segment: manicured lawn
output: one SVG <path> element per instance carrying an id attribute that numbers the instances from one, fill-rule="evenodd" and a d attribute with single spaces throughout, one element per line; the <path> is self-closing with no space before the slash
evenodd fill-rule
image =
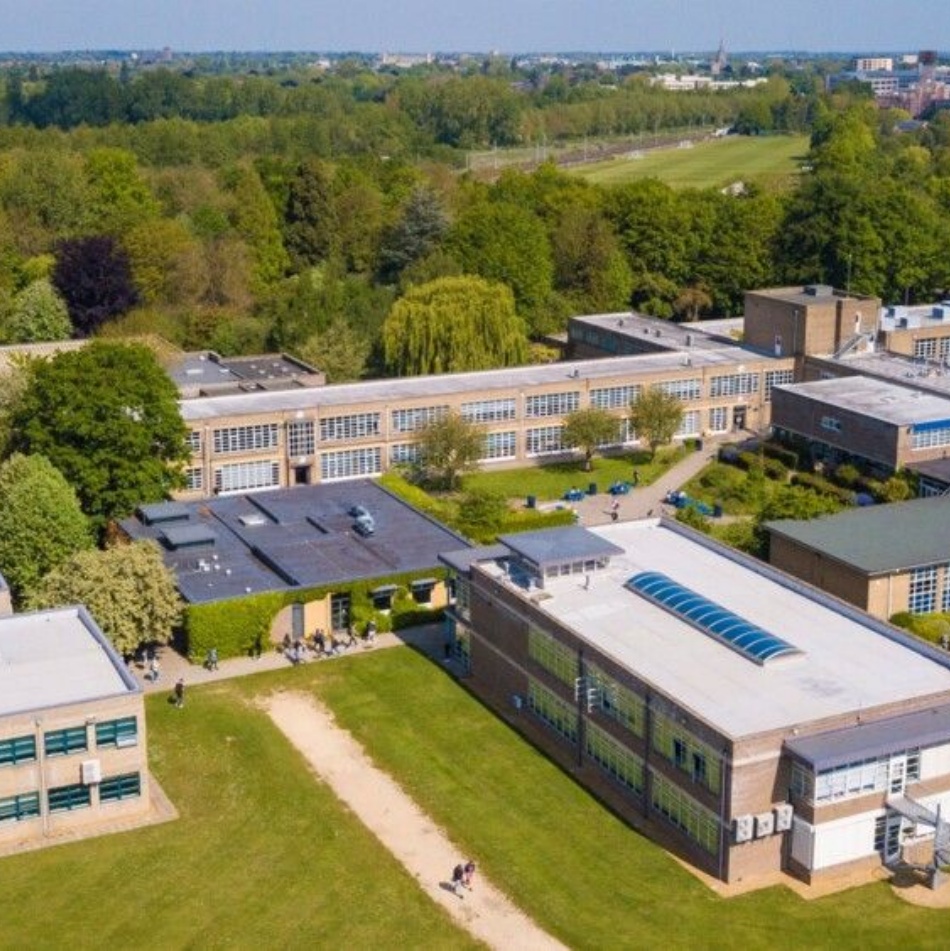
<path id="1" fill-rule="evenodd" d="M 410 878 L 306 770 L 301 760 L 250 700 L 277 687 L 312 691 L 461 846 L 541 924 L 573 948 L 759 949 L 806 948 L 944 948 L 950 923 L 950 912 L 915 908 L 893 897 L 887 885 L 873 885 L 808 903 L 777 887 L 730 901 L 718 898 L 658 848 L 624 825 L 430 662 L 410 650 L 391 650 L 194 689 L 183 712 L 170 709 L 161 697 L 148 702 L 153 767 L 183 815 L 177 823 L 0 860 L 4 892 L 0 948 L 74 948 L 461 948 L 474 946 L 415 886 Z"/>
<path id="2" fill-rule="evenodd" d="M 561 500 L 565 492 L 574 486 L 586 490 L 590 483 L 597 482 L 599 492 L 604 492 L 615 481 L 631 481 L 635 468 L 639 473 L 641 484 L 649 484 L 689 451 L 678 446 L 659 450 L 655 460 L 651 460 L 648 452 L 627 453 L 615 456 L 594 458 L 592 472 L 584 472 L 582 460 L 518 469 L 474 472 L 463 478 L 463 489 L 487 489 L 501 494 L 510 499 L 523 499 L 530 494 L 542 501 Z"/>
<path id="3" fill-rule="evenodd" d="M 170 708 L 163 697 L 148 700 L 151 766 L 182 815 L 179 820 L 152 828 L 0 859 L 4 895 L 0 915 L 0 949 L 123 949 L 436 948 L 452 949 L 478 946 L 420 891 L 411 877 L 310 773 L 265 714 L 243 703 L 238 689 L 229 684 L 191 690 L 183 712 Z"/>
<path id="4" fill-rule="evenodd" d="M 599 185 L 617 185 L 643 178 L 655 177 L 675 188 L 692 188 L 723 187 L 737 181 L 756 184 L 769 189 L 785 187 L 796 179 L 809 147 L 808 138 L 803 136 L 729 136 L 725 138 L 696 143 L 690 148 L 657 149 L 638 152 L 634 149 L 625 157 L 571 169 L 573 173 Z"/>

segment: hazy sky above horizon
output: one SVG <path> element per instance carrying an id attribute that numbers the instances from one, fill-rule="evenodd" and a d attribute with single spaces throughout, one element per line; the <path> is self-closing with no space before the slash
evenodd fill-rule
<path id="1" fill-rule="evenodd" d="M 154 50 L 167 46 L 178 51 L 231 50 L 296 50 L 390 52 L 466 51 L 709 51 L 723 39 L 728 50 L 899 51 L 950 47 L 950 4 L 936 0 L 904 0 L 899 4 L 875 0 L 714 0 L 400 0 L 154 0 L 0 0 L 0 50 L 45 52 L 72 49 Z"/>

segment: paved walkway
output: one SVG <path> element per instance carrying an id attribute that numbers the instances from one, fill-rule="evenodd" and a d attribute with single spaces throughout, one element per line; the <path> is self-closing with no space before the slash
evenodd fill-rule
<path id="1" fill-rule="evenodd" d="M 607 524 L 611 521 L 611 505 L 615 498 L 621 502 L 618 512 L 620 520 L 632 520 L 661 515 L 668 507 L 662 502 L 668 492 L 679 489 L 716 458 L 720 443 L 704 440 L 703 449 L 692 453 L 664 473 L 653 483 L 632 488 L 629 494 L 615 497 L 606 492 L 584 498 L 573 506 L 580 516 L 581 524 L 588 526 Z"/>
<path id="2" fill-rule="evenodd" d="M 220 660 L 218 670 L 211 671 L 198 664 L 193 664 L 169 646 L 158 649 L 161 672 L 157 684 L 145 678 L 145 666 L 136 662 L 130 666 L 131 672 L 147 693 L 170 691 L 180 677 L 188 686 L 234 678 L 272 670 L 285 669 L 293 666 L 283 653 L 273 648 L 264 652 L 260 658 L 242 657 Z M 339 656 L 367 653 L 373 651 L 407 644 L 434 658 L 443 657 L 444 631 L 441 622 L 407 629 L 396 633 L 378 634 L 373 645 L 353 647 Z M 330 663 L 335 657 L 316 658 L 309 652 L 305 663 Z"/>

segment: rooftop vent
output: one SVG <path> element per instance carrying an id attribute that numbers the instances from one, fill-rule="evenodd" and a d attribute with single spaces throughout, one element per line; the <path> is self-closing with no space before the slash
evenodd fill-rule
<path id="1" fill-rule="evenodd" d="M 239 522 L 246 527 L 253 527 L 265 525 L 268 522 L 264 515 L 258 512 L 253 512 L 240 515 L 239 518 Z"/>

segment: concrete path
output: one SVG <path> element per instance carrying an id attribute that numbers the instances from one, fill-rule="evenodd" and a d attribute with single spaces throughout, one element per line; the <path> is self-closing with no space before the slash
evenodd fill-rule
<path id="1" fill-rule="evenodd" d="M 547 934 L 486 879 L 482 872 L 477 870 L 471 890 L 463 889 L 457 896 L 450 885 L 453 866 L 470 858 L 453 845 L 446 835 L 386 773 L 376 767 L 349 733 L 336 725 L 330 713 L 305 694 L 277 693 L 263 703 L 272 720 L 302 754 L 317 775 L 403 865 L 429 897 L 448 911 L 458 924 L 491 948 L 524 951 L 552 951 L 566 947 Z"/>
<path id="2" fill-rule="evenodd" d="M 193 664 L 169 646 L 158 649 L 161 676 L 156 684 L 145 678 L 145 666 L 137 663 L 132 664 L 129 669 L 147 693 L 158 692 L 170 692 L 178 678 L 184 679 L 185 687 L 244 676 L 266 671 L 291 668 L 292 664 L 282 653 L 273 648 L 265 651 L 260 658 L 242 657 L 220 660 L 218 670 L 211 671 L 198 664 Z M 355 655 L 402 645 L 411 645 L 431 657 L 441 659 L 443 655 L 444 626 L 440 622 L 406 629 L 396 633 L 378 634 L 373 645 L 366 647 L 360 645 L 346 651 L 340 656 Z M 332 663 L 336 657 L 316 658 L 309 652 L 305 663 Z"/>
<path id="3" fill-rule="evenodd" d="M 679 489 L 716 458 L 720 443 L 712 443 L 706 439 L 702 450 L 691 453 L 664 473 L 653 483 L 632 488 L 628 495 L 613 497 L 607 491 L 594 496 L 587 496 L 573 506 L 580 515 L 581 524 L 588 526 L 607 524 L 611 521 L 611 505 L 615 498 L 621 502 L 618 512 L 620 520 L 631 520 L 649 517 L 659 517 L 667 507 L 662 501 L 668 492 Z"/>

